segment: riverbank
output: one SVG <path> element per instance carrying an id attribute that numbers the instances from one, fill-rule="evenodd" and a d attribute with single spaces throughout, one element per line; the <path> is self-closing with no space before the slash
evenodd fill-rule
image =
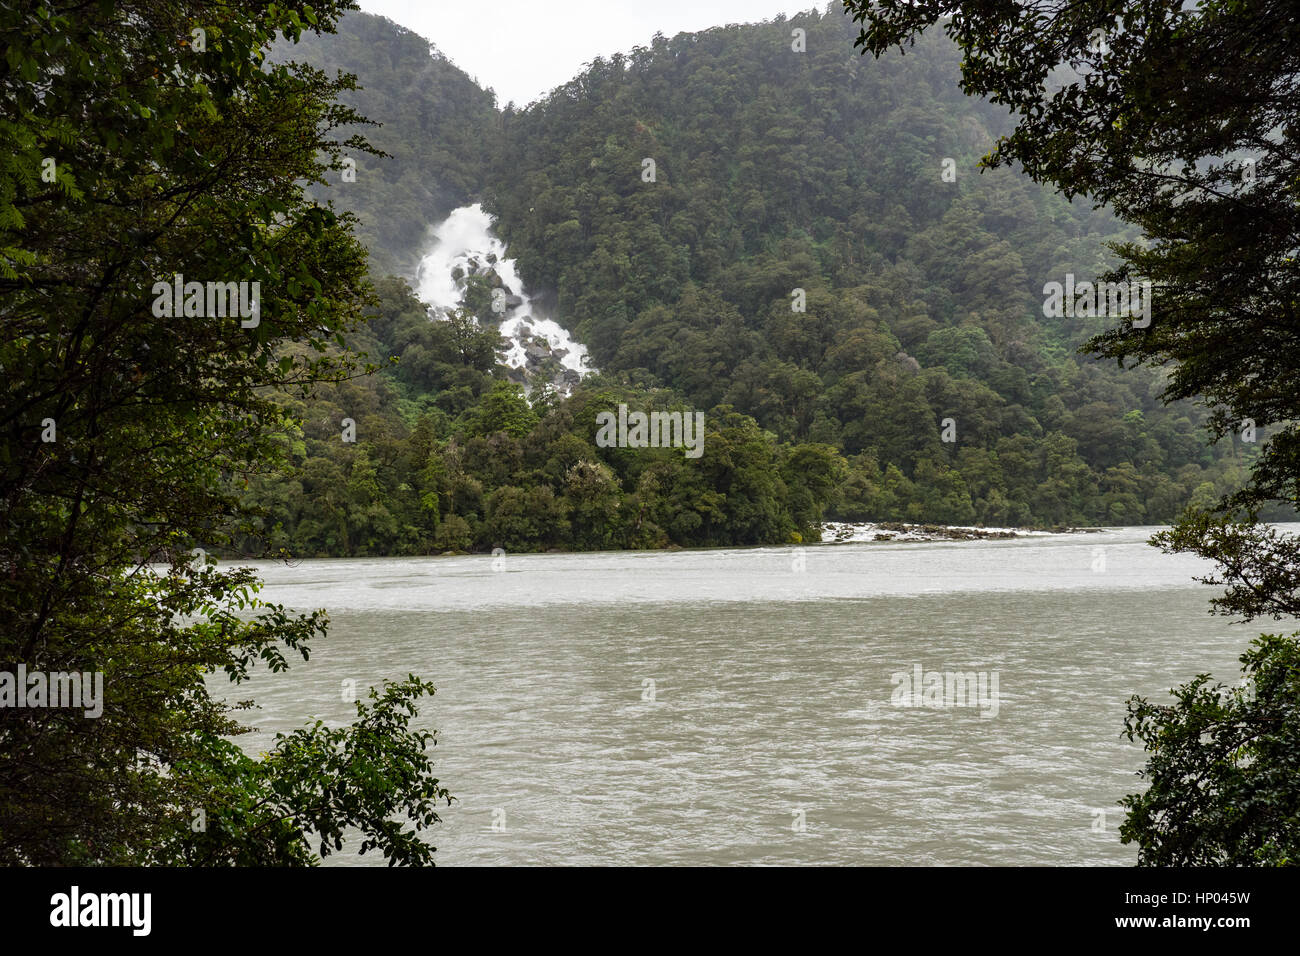
<path id="1" fill-rule="evenodd" d="M 992 540 L 1031 537 L 1042 537 L 1060 534 L 1100 533 L 1108 529 L 1062 527 L 1049 530 L 1016 528 L 987 528 L 891 522 L 871 523 L 846 523 L 828 522 L 822 525 L 821 543 L 857 543 L 879 541 Z"/>

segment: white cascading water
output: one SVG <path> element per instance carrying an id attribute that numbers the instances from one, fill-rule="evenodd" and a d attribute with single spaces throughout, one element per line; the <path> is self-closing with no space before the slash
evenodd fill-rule
<path id="1" fill-rule="evenodd" d="M 525 290 L 514 260 L 506 257 L 506 245 L 492 233 L 493 218 L 477 203 L 456 209 L 432 230 L 431 246 L 422 259 L 416 275 L 416 293 L 440 318 L 461 305 L 467 276 L 496 273 L 506 294 L 505 310 L 499 328 L 507 347 L 500 355 L 501 363 L 518 372 L 516 380 L 530 384 L 535 382 L 544 362 L 553 356 L 558 362 L 558 370 L 549 377 L 566 394 L 582 377 L 593 371 L 585 346 L 573 340 L 567 331 L 552 319 L 539 314 Z"/>

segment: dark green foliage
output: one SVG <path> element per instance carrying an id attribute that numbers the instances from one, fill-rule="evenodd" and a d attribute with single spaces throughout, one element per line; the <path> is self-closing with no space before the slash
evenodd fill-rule
<path id="1" fill-rule="evenodd" d="M 0 38 L 8 68 L 0 78 L 0 369 L 0 671 L 102 672 L 105 698 L 98 718 L 68 707 L 0 708 L 0 863 L 8 865 L 230 863 L 278 865 L 313 862 L 312 839 L 335 841 L 343 827 L 361 827 L 363 841 L 396 862 L 427 863 L 428 854 L 393 812 L 408 812 L 417 828 L 432 822 L 431 801 L 445 796 L 429 772 L 426 732 L 405 729 L 430 686 L 414 680 L 385 690 L 349 729 L 291 734 L 256 762 L 223 739 L 248 731 L 206 681 L 219 673 L 240 684 L 258 664 L 280 671 L 326 627 L 324 612 L 293 613 L 258 600 L 259 581 L 249 570 L 190 566 L 191 547 L 225 548 L 256 527 L 243 490 L 286 458 L 277 394 L 343 378 L 357 363 L 340 344 L 361 322 L 367 299 L 365 255 L 344 218 L 303 198 L 301 186 L 331 173 L 344 149 L 364 153 L 366 142 L 332 135 L 360 118 L 333 99 L 350 84 L 309 69 L 267 65 L 262 57 L 273 38 L 332 28 L 346 3 L 149 3 L 0 5 Z M 245 327 L 239 315 L 159 315 L 153 286 L 177 273 L 192 281 L 261 282 L 260 322 Z M 220 839 L 192 828 L 198 810 L 219 825 Z M 59 170 L 56 183 L 39 177 L 47 157 Z M 352 490 L 364 496 L 365 468 L 357 467 Z"/>
<path id="2" fill-rule="evenodd" d="M 210 807 L 202 833 L 182 824 L 159 850 L 159 858 L 188 866 L 259 865 L 270 859 L 304 866 L 317 863 L 302 835 L 312 834 L 321 858 L 342 849 L 346 828 L 356 828 L 366 834 L 357 850 L 362 854 L 378 848 L 391 865 L 433 866 L 434 848 L 419 837 L 419 832 L 441 821 L 435 809 L 437 801 L 451 802 L 449 793 L 433 775 L 424 750 L 435 743 L 433 732 L 409 730 L 408 722 L 418 716 L 418 698 L 435 693 L 432 685 L 412 675 L 404 681 L 369 690 L 370 704 L 356 702 L 357 723 L 330 729 L 320 721 L 287 735 L 277 733 L 274 750 L 260 761 L 247 757 L 229 740 L 212 737 L 202 739 L 203 746 L 176 766 L 178 774 L 193 788 L 193 806 Z"/>
<path id="3" fill-rule="evenodd" d="M 1263 635 L 1243 657 L 1243 686 L 1227 688 L 1202 675 L 1173 692 L 1176 702 L 1165 707 L 1134 697 L 1125 726 L 1128 739 L 1140 739 L 1151 756 L 1142 776 L 1150 782 L 1147 791 L 1123 799 L 1130 812 L 1120 831 L 1124 843 L 1137 843 L 1141 864 L 1164 866 L 1293 866 L 1300 863 L 1300 707 L 1300 636 Z"/>
<path id="4" fill-rule="evenodd" d="M 378 283 L 378 316 L 351 340 L 370 355 L 400 358 L 384 372 L 322 387 L 311 401 L 283 395 L 281 444 L 289 453 L 284 472 L 252 481 L 246 494 L 263 512 L 259 533 L 240 542 L 244 551 L 285 548 L 300 556 L 414 554 L 453 550 L 615 549 L 788 543 L 812 537 L 847 468 L 842 457 L 830 445 L 783 443 L 725 405 L 706 412 L 703 456 L 687 459 L 683 448 L 598 448 L 596 415 L 624 403 L 643 411 L 689 410 L 677 395 L 629 387 L 596 375 L 567 397 L 537 392 L 530 400 L 489 361 L 497 332 L 481 329 L 462 312 L 447 321 L 431 320 L 405 283 L 391 278 Z M 344 441 L 343 419 L 354 421 L 356 442 Z"/>
<path id="5" fill-rule="evenodd" d="M 820 442 L 902 472 L 889 493 L 830 500 L 829 517 L 1035 524 L 1141 524 L 1172 520 L 1203 484 L 1222 494 L 1235 486 L 1254 449 L 1247 445 L 1208 450 L 1199 434 L 1206 415 L 1187 404 L 1164 408 L 1156 375 L 1100 368 L 1071 353 L 1104 319 L 1044 319 L 1042 286 L 1070 271 L 1089 277 L 1105 269 L 1102 241 L 1129 235 L 1114 217 L 1068 202 L 1010 171 L 977 172 L 977 160 L 1011 127 L 1003 111 L 961 95 L 959 48 L 940 35 L 922 37 L 914 54 L 863 61 L 852 49 L 857 30 L 849 18 L 835 10 L 681 35 L 602 60 L 535 106 L 509 116 L 485 194 L 526 280 L 553 295 L 561 317 L 589 346 L 603 371 L 674 390 L 697 408 L 728 404 L 786 442 Z M 791 30 L 806 29 L 807 53 L 791 51 Z M 940 441 L 944 417 L 957 422 L 957 443 Z M 807 312 L 792 312 L 792 291 L 806 290 Z M 641 180 L 644 158 L 656 160 L 656 183 Z M 942 181 L 943 159 L 955 159 L 957 182 Z M 1034 465 L 1023 468 L 1022 439 Z"/>
<path id="6" fill-rule="evenodd" d="M 1300 439 L 1291 379 L 1300 360 L 1293 328 L 1300 278 L 1293 252 L 1300 227 L 1295 116 L 1300 110 L 1298 25 L 1291 4 L 1277 0 L 1213 0 L 1199 4 L 1082 2 L 1033 17 L 1000 0 L 963 4 L 957 17 L 940 0 L 888 0 L 875 6 L 852 1 L 846 4 L 865 25 L 861 43 L 874 54 L 914 41 L 918 32 L 938 23 L 962 47 L 962 88 L 1014 109 L 1018 121 L 989 157 L 989 166 L 1020 166 L 1035 179 L 1057 185 L 1063 193 L 1110 205 L 1123 220 L 1140 228 L 1149 241 L 1122 241 L 1116 278 L 1139 277 L 1157 283 L 1151 326 L 1137 330 L 1122 322 L 1088 342 L 1102 356 L 1169 369 L 1161 398 L 1197 398 L 1215 411 L 1209 423 L 1216 438 L 1239 431 L 1247 419 L 1257 427 L 1276 426 L 1232 504 L 1254 507 L 1300 498 Z"/>
<path id="7" fill-rule="evenodd" d="M 408 32 L 376 18 L 352 14 L 341 38 L 325 37 L 310 50 L 315 63 L 342 64 L 361 75 L 367 115 L 397 120 L 372 137 L 389 152 L 421 158 L 416 182 L 466 184 L 434 212 L 385 173 L 362 190 L 340 183 L 329 195 L 402 233 L 365 233 L 381 263 L 411 262 L 422 246 L 412 237 L 456 201 L 483 198 L 531 287 L 590 348 L 607 381 L 665 390 L 697 410 L 728 405 L 786 444 L 827 444 L 857 463 L 822 504 L 824 518 L 1037 525 L 1157 523 L 1174 519 L 1187 503 L 1230 492 L 1255 458 L 1255 445 L 1234 441 L 1207 448 L 1202 409 L 1160 401 L 1163 380 L 1154 373 L 1098 367 L 1073 351 L 1108 320 L 1042 317 L 1042 286 L 1071 272 L 1093 277 L 1111 266 L 1102 243 L 1134 234 L 1113 216 L 1064 199 L 1009 170 L 977 171 L 978 160 L 1012 126 L 1003 110 L 961 95 L 959 48 L 941 36 L 924 36 L 911 56 L 864 61 L 853 48 L 857 30 L 848 16 L 832 11 L 672 37 L 594 63 L 579 76 L 530 108 L 491 111 L 480 96 L 443 94 L 464 80 Z M 396 373 L 410 399 L 458 418 L 483 395 L 464 370 L 454 383 L 431 367 L 448 360 L 424 331 L 410 330 L 408 342 L 379 337 L 401 360 Z M 413 96 L 430 109 L 424 126 L 405 113 Z M 791 30 L 807 30 L 807 53 L 791 51 Z M 940 440 L 944 418 L 956 420 L 957 442 Z M 955 159 L 957 182 L 942 181 L 943 159 Z M 795 288 L 806 290 L 806 312 L 791 311 Z M 656 160 L 656 182 L 641 178 L 645 158 Z M 411 76 L 439 78 L 411 87 Z"/>

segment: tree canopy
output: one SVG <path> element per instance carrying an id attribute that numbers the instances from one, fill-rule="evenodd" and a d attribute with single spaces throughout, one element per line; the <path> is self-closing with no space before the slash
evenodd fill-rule
<path id="1" fill-rule="evenodd" d="M 1003 108 L 961 95 L 961 48 L 941 35 L 921 36 L 913 53 L 866 64 L 853 54 L 854 23 L 834 9 L 656 39 L 626 54 L 597 59 L 575 79 L 526 109 L 485 107 L 480 97 L 450 103 L 441 80 L 419 86 L 432 118 L 423 126 L 410 118 L 412 77 L 455 68 L 397 25 L 357 13 L 346 18 L 340 35 L 314 40 L 308 59 L 363 76 L 367 115 L 382 122 L 383 148 L 422 163 L 416 182 L 465 184 L 460 200 L 483 199 L 536 299 L 588 345 L 606 383 L 661 392 L 687 408 L 738 411 L 783 445 L 828 445 L 846 460 L 843 478 L 821 503 L 825 518 L 1039 526 L 1155 523 L 1173 520 L 1190 501 L 1216 498 L 1237 488 L 1257 455 L 1252 433 L 1206 447 L 1207 411 L 1185 401 L 1165 406 L 1161 373 L 1100 366 L 1074 351 L 1108 326 L 1104 317 L 1044 317 L 1043 285 L 1069 272 L 1098 277 L 1115 263 L 1103 243 L 1136 238 L 1137 230 L 1082 200 L 1072 202 L 1008 169 L 979 172 L 978 160 L 1014 127 Z M 358 212 L 382 261 L 411 260 L 410 236 L 427 227 L 432 210 L 380 172 L 363 184 L 333 181 L 320 193 Z M 397 356 L 395 400 L 384 404 L 385 434 L 407 435 L 419 418 L 396 410 L 439 389 L 436 402 L 453 420 L 440 439 L 477 426 L 457 423 L 484 390 L 455 391 L 415 370 L 432 368 L 426 332 L 376 343 L 377 354 Z M 311 443 L 304 451 L 338 458 L 338 469 L 312 466 L 342 482 L 353 449 Z M 399 472 L 380 469 L 381 489 L 410 484 Z M 490 536 L 471 532 L 464 547 L 487 548 Z M 458 125 L 455 137 L 443 137 L 440 116 Z M 794 31 L 805 32 L 804 52 L 792 49 Z M 655 162 L 654 181 L 642 179 L 647 158 Z M 944 420 L 953 421 L 955 441 L 944 441 Z M 391 494 L 385 509 L 409 513 Z M 677 544 L 715 543 L 676 535 Z"/>
<path id="2" fill-rule="evenodd" d="M 4 438 L 0 452 L 0 670 L 102 675 L 105 699 L 97 719 L 67 708 L 0 708 L 0 861 L 7 863 L 305 863 L 338 848 L 341 829 L 360 826 L 366 843 L 396 862 L 428 862 L 434 849 L 414 832 L 438 820 L 432 802 L 444 797 L 425 754 L 429 732 L 406 727 L 430 686 L 415 678 L 379 689 L 351 728 L 312 728 L 280 738 L 263 760 L 250 759 L 226 739 L 247 729 L 207 683 L 210 674 L 241 684 L 257 665 L 280 670 L 326 627 L 324 612 L 295 614 L 257 599 L 258 580 L 248 569 L 220 569 L 190 549 L 230 546 L 254 521 L 243 489 L 283 458 L 276 393 L 339 379 L 358 363 L 342 346 L 369 300 L 363 247 L 349 234 L 350 220 L 305 198 L 301 186 L 337 168 L 342 149 L 367 150 L 364 139 L 337 140 L 330 131 L 362 120 L 334 98 L 352 83 L 303 66 L 271 65 L 264 56 L 271 43 L 334 27 L 346 3 L 233 4 L 188 0 L 162 3 L 5 5 L 0 13 L 6 67 L 0 80 L 0 357 Z M 250 308 L 212 308 L 207 283 L 233 283 Z M 159 289 L 194 281 L 207 293 L 160 309 Z M 396 810 L 409 813 L 410 825 L 391 823 Z"/>

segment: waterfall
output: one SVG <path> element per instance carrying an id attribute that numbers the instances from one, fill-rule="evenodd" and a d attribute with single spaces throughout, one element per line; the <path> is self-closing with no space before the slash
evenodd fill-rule
<path id="1" fill-rule="evenodd" d="M 594 371 L 585 346 L 575 341 L 563 327 L 537 309 L 524 287 L 514 260 L 507 257 L 505 243 L 492 233 L 493 218 L 477 203 L 456 209 L 432 230 L 431 244 L 418 266 L 415 291 L 418 297 L 433 308 L 436 316 L 444 319 L 449 311 L 462 305 L 467 277 L 472 275 L 497 276 L 505 297 L 499 328 L 506 345 L 500 355 L 500 362 L 514 371 L 510 378 L 529 386 L 548 379 L 566 394 L 584 376 Z"/>

